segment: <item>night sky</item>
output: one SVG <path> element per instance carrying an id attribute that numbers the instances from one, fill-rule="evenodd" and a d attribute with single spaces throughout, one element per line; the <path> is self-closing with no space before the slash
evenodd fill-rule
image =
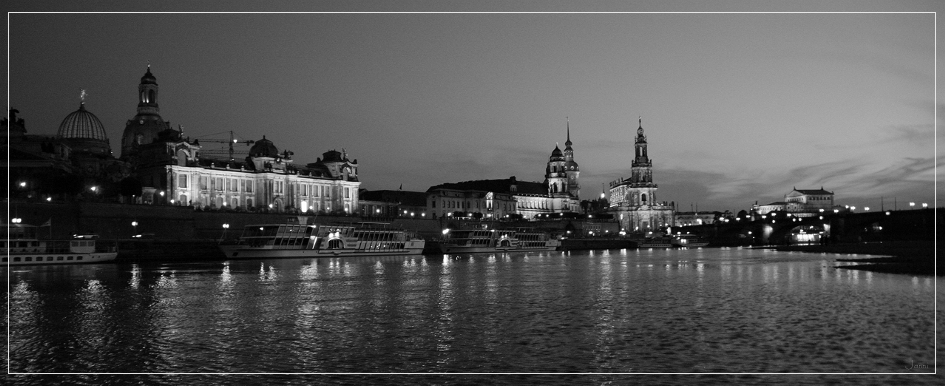
<path id="1" fill-rule="evenodd" d="M 10 14 L 9 19 L 9 106 L 19 110 L 29 133 L 54 135 L 62 119 L 78 108 L 80 88 L 87 91 L 86 107 L 103 121 L 116 157 L 125 122 L 135 116 L 137 86 L 149 63 L 160 87 L 161 116 L 193 139 L 226 139 L 232 129 L 239 140 L 269 138 L 280 149 L 294 151 L 296 163 L 311 163 L 325 151 L 344 148 L 358 162 L 362 188 L 423 191 L 439 183 L 514 177 L 541 182 L 548 158 L 558 142 L 563 150 L 569 118 L 575 158 L 581 168 L 581 199 L 595 199 L 610 181 L 630 175 L 634 137 L 640 115 L 647 135 L 658 201 L 676 201 L 679 210 L 738 210 L 779 200 L 793 188 L 834 190 L 837 203 L 878 208 L 907 207 L 909 201 L 934 203 L 935 129 L 935 19 L 930 13 L 876 14 L 575 14 Z"/>

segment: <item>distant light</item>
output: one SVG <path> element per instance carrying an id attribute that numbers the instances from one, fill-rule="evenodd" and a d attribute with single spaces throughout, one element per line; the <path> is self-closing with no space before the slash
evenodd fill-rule
<path id="1" fill-rule="evenodd" d="M 928 204 L 926 203 L 922 203 L 922 207 L 925 208 L 929 207 L 928 206 Z"/>
<path id="2" fill-rule="evenodd" d="M 910 207 L 914 207 L 915 206 L 915 202 L 910 202 L 909 205 Z M 21 185 L 22 186 L 23 186 L 22 182 Z"/>
<path id="3" fill-rule="evenodd" d="M 136 221 L 132 221 L 131 225 L 133 226 L 137 226 L 138 224 L 138 222 Z"/>
<path id="4" fill-rule="evenodd" d="M 868 211 L 871 209 L 868 207 L 864 207 L 864 211 Z"/>
<path id="5" fill-rule="evenodd" d="M 48 202 L 52 201 L 51 200 L 51 197 L 47 197 L 46 200 Z"/>
<path id="6" fill-rule="evenodd" d="M 21 223 L 22 221 L 22 219 L 20 218 L 12 218 L 11 221 L 12 223 L 17 224 Z"/>
<path id="7" fill-rule="evenodd" d="M 890 211 L 886 211 L 885 214 L 887 215 L 891 215 L 891 212 Z"/>
<path id="8" fill-rule="evenodd" d="M 445 235 L 449 233 L 450 231 L 450 229 L 448 228 L 442 230 L 442 234 Z"/>
<path id="9" fill-rule="evenodd" d="M 159 192 L 160 196 L 164 197 L 165 195 L 164 191 L 161 191 Z"/>
<path id="10" fill-rule="evenodd" d="M 97 190 L 97 186 L 93 186 L 89 188 L 91 189 L 90 190 L 94 192 L 98 191 Z"/>
<path id="11" fill-rule="evenodd" d="M 225 229 L 228 229 L 230 227 L 228 223 L 225 223 L 221 226 Z"/>
<path id="12" fill-rule="evenodd" d="M 25 187 L 26 186 L 26 182 L 20 182 L 19 186 L 21 187 Z"/>

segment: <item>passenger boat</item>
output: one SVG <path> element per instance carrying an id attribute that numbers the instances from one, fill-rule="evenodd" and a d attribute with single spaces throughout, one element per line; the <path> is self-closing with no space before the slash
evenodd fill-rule
<path id="1" fill-rule="evenodd" d="M 0 245 L 3 251 L 2 264 L 12 266 L 31 265 L 74 264 L 101 263 L 115 260 L 117 256 L 117 250 L 114 244 L 106 245 L 97 241 L 97 237 L 93 235 L 76 235 L 73 239 L 63 240 L 41 240 L 37 238 L 37 231 L 39 227 L 20 223 L 2 225 L 5 237 Z"/>
<path id="2" fill-rule="evenodd" d="M 676 247 L 689 248 L 695 248 L 707 246 L 709 242 L 696 235 L 686 234 L 688 235 L 679 235 L 673 236 L 671 243 Z"/>
<path id="3" fill-rule="evenodd" d="M 425 241 L 414 236 L 403 230 L 389 228 L 386 223 L 357 223 L 353 224 L 273 224 L 247 225 L 238 241 L 232 244 L 220 244 L 220 249 L 228 259 L 256 259 L 279 258 L 365 256 L 418 255 L 422 253 Z"/>
<path id="4" fill-rule="evenodd" d="M 637 243 L 637 248 L 672 248 L 673 246 L 670 238 L 664 237 L 656 237 L 654 238 L 648 238 L 641 241 Z"/>
<path id="5" fill-rule="evenodd" d="M 445 237 L 439 248 L 444 253 L 482 253 L 512 251 L 550 251 L 558 249 L 561 245 L 561 241 L 551 237 L 548 233 L 528 228 L 519 228 L 517 229 L 504 230 L 496 229 L 448 230 L 444 232 Z"/>

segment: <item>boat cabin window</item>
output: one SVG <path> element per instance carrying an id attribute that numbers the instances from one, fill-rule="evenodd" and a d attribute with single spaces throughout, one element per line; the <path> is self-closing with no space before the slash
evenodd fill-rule
<path id="1" fill-rule="evenodd" d="M 31 262 L 32 261 L 32 257 L 25 257 L 25 261 L 27 262 Z"/>
<path id="2" fill-rule="evenodd" d="M 78 256 L 77 255 L 76 260 L 83 260 L 83 256 Z"/>
<path id="3" fill-rule="evenodd" d="M 21 258 L 19 257 L 14 257 L 14 260 L 12 261 L 16 262 L 20 262 L 21 260 Z"/>
<path id="4" fill-rule="evenodd" d="M 61 261 L 63 260 L 63 256 L 57 256 L 57 260 L 56 258 L 57 261 Z"/>

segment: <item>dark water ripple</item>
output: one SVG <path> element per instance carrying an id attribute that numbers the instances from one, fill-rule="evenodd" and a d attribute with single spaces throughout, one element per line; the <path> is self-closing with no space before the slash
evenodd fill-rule
<path id="1" fill-rule="evenodd" d="M 241 261 L 214 263 L 15 268 L 9 272 L 10 370 L 15 373 L 185 373 L 176 375 L 74 375 L 70 384 L 179 383 L 233 384 L 234 379 L 216 373 L 295 373 L 295 378 L 269 374 L 239 378 L 243 384 L 300 383 L 360 384 L 396 380 L 400 383 L 439 384 L 590 381 L 597 384 L 622 383 L 629 375 L 565 375 L 560 373 L 889 373 L 908 375 L 910 383 L 925 382 L 916 372 L 934 372 L 933 278 L 833 269 L 833 256 L 733 249 L 661 250 L 302 260 Z M 778 383 L 783 379 L 770 375 L 700 375 L 699 383 Z M 439 375 L 306 375 L 298 373 L 550 373 L 559 375 L 465 375 L 451 378 Z M 791 383 L 848 383 L 850 377 L 792 375 Z M 682 375 L 635 375 L 649 383 L 672 383 Z M 13 375 L 17 382 L 35 383 L 48 380 L 38 375 Z"/>

